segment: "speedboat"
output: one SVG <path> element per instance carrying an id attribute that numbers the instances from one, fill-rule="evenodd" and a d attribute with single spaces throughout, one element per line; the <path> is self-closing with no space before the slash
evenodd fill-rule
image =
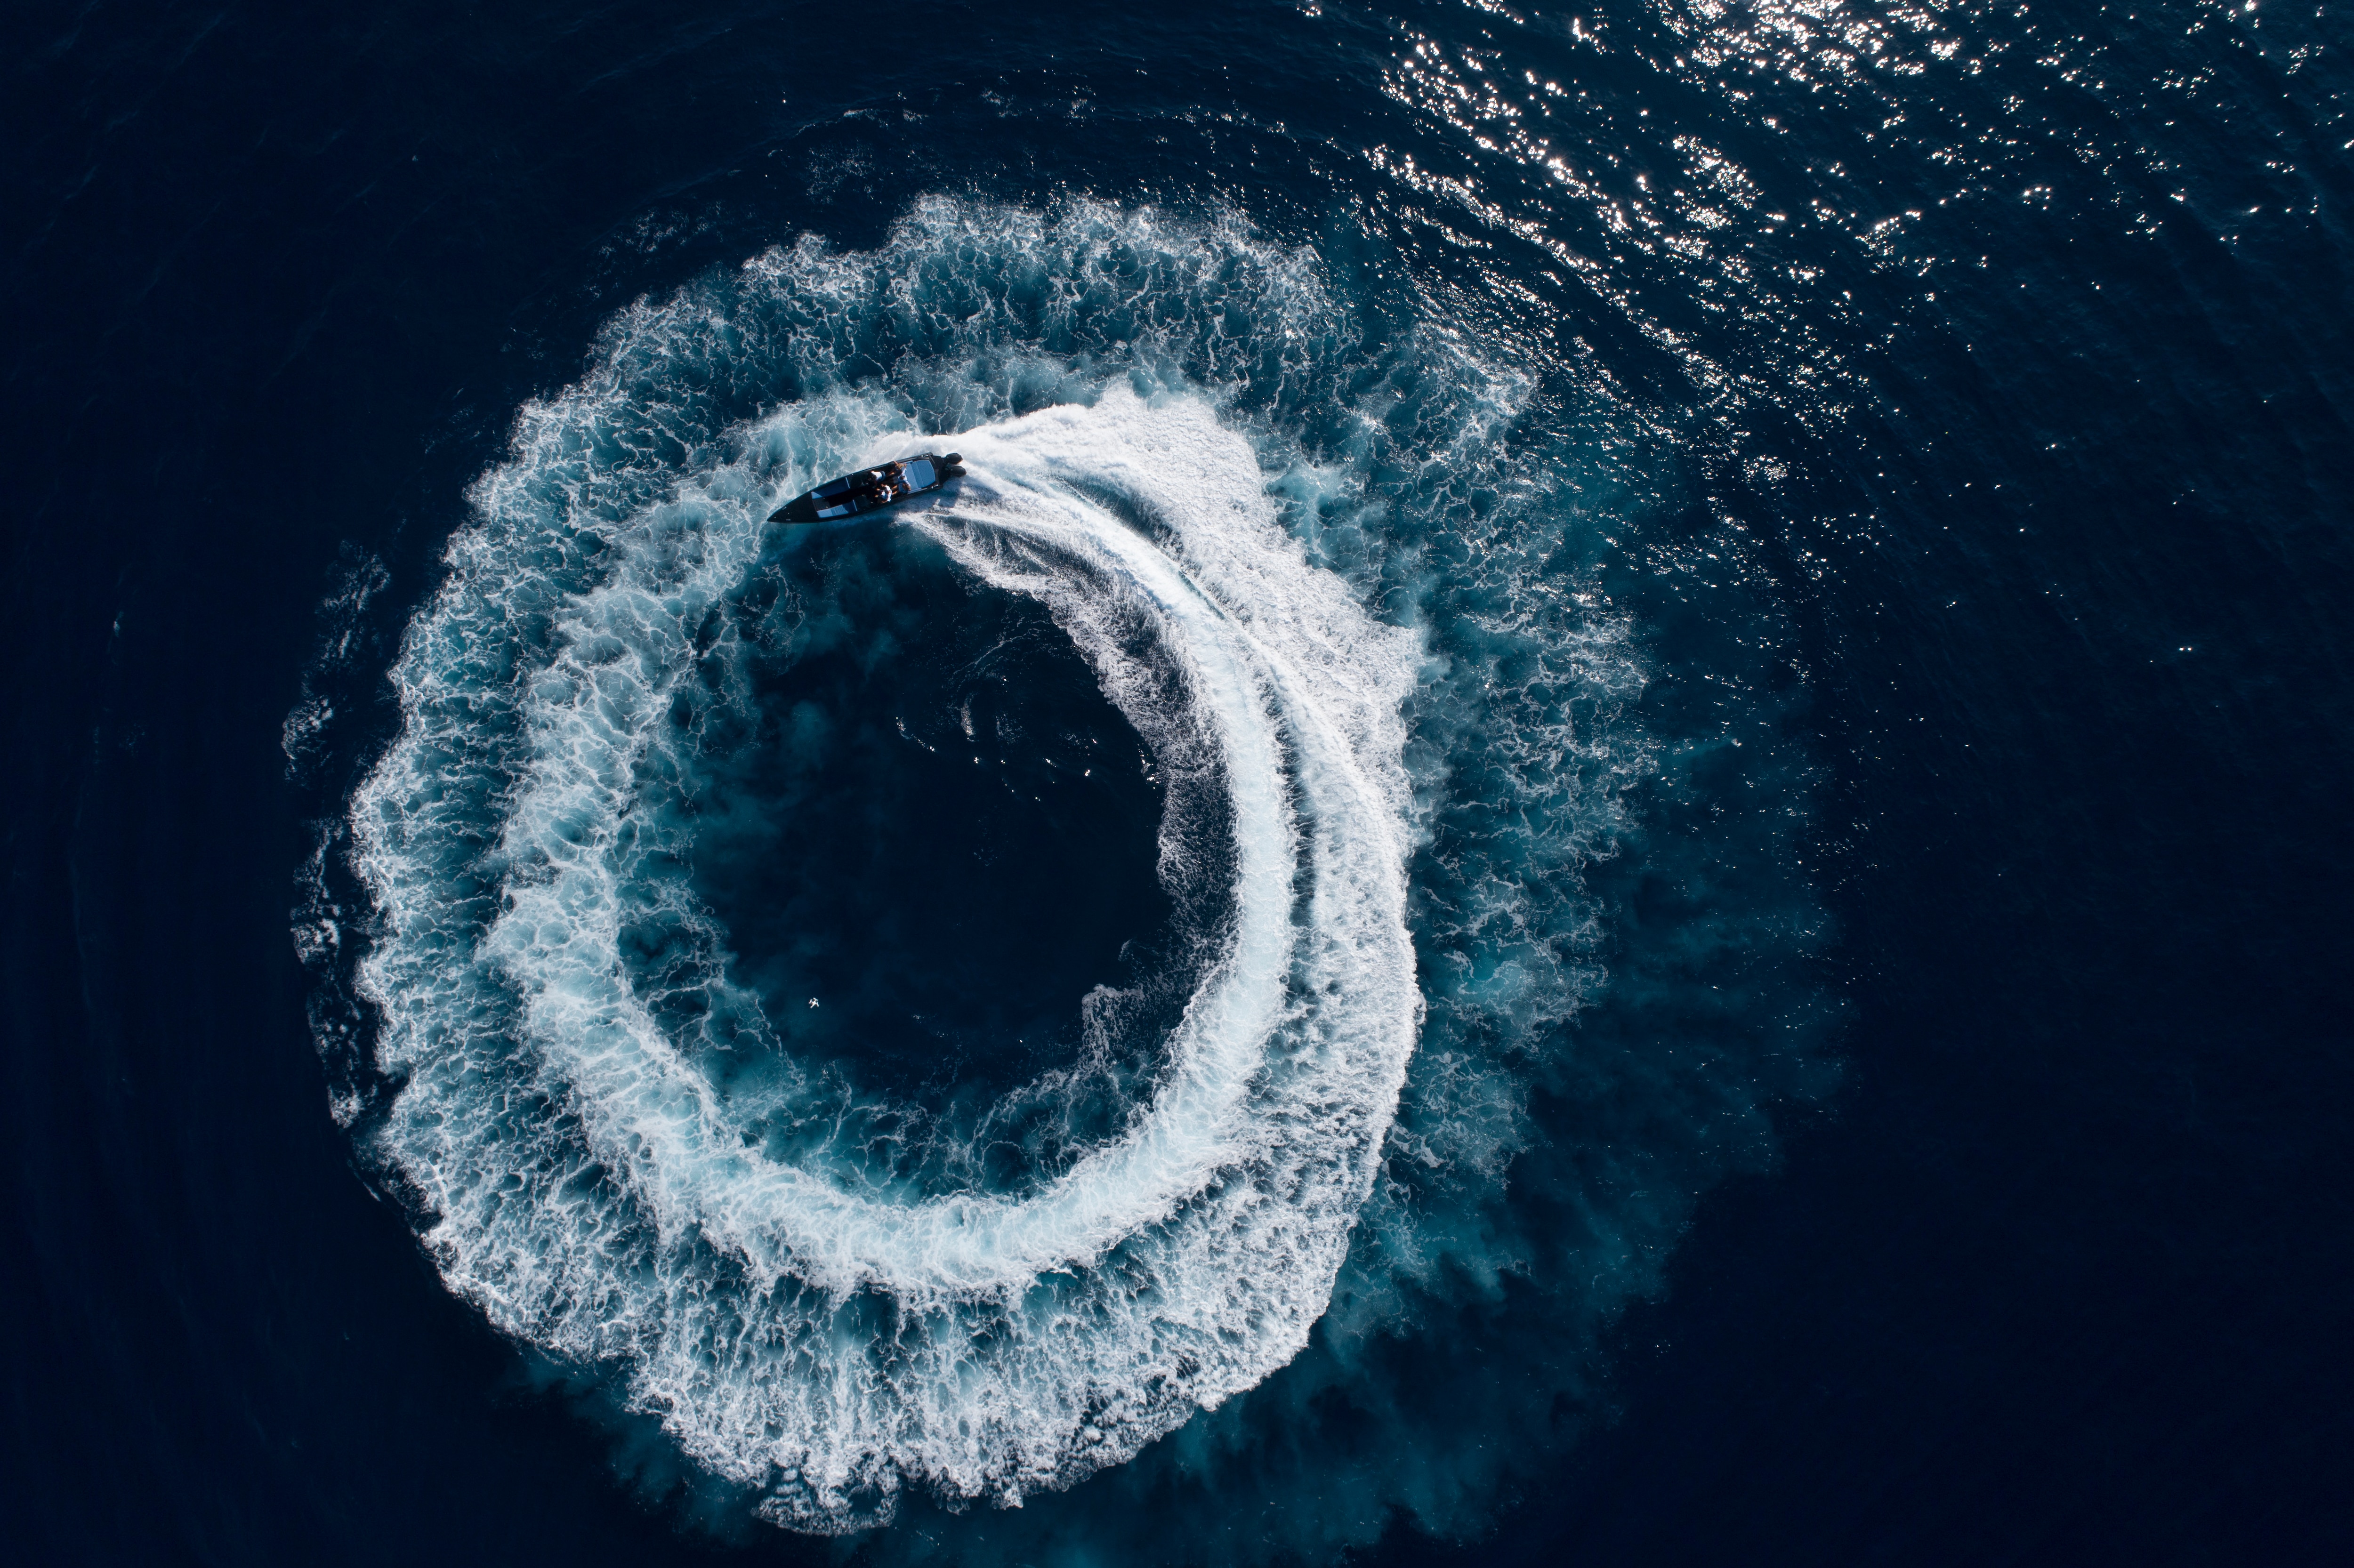
<path id="1" fill-rule="evenodd" d="M 842 518 L 895 504 L 914 495 L 938 490 L 946 481 L 963 475 L 960 453 L 932 454 L 928 453 L 862 471 L 832 480 L 787 503 L 767 519 L 771 523 L 805 524 Z"/>

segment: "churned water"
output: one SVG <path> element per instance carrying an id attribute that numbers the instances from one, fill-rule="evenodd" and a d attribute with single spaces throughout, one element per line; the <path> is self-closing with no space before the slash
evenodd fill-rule
<path id="1" fill-rule="evenodd" d="M 321 1037 L 362 1154 L 404 1196 L 447 1283 L 525 1344 L 613 1378 L 615 1394 L 777 1524 L 829 1534 L 890 1522 L 903 1500 L 1010 1506 L 1117 1465 L 1299 1359 L 1320 1322 L 1322 1378 L 1368 1405 L 1394 1399 L 1358 1349 L 1415 1334 L 1436 1303 L 1511 1274 L 1547 1292 L 1570 1345 L 1642 1287 L 1701 1188 L 1762 1146 L 1765 1100 L 1820 1080 L 1819 1044 L 1768 1010 L 1741 1041 L 1670 1067 L 1684 1095 L 1608 1157 L 1671 1170 L 1656 1192 L 1536 1172 L 1529 1096 L 1563 1074 L 1630 1069 L 1577 1044 L 1575 1017 L 1603 982 L 1590 866 L 1622 851 L 1628 793 L 1720 748 L 1776 752 L 1772 699 L 1736 701 L 1704 738 L 1652 734 L 1629 710 L 1648 665 L 1598 574 L 1627 514 L 1607 503 L 1608 407 L 1471 322 L 1378 319 L 1304 246 L 1276 243 L 1219 207 L 1193 218 L 1069 196 L 1045 211 L 927 196 L 866 252 L 802 239 L 623 313 L 583 382 L 526 409 L 392 667 L 401 726 L 325 840 L 300 937 L 323 979 Z M 970 474 L 885 520 L 804 532 L 763 521 L 781 500 L 844 468 L 949 445 Z M 1663 938 L 1706 944 L 1740 920 L 1766 963 L 1804 953 L 1813 915 L 1795 869 L 1782 907 L 1698 912 Z M 1659 843 L 1656 863 L 1727 852 L 1781 860 L 1808 797 L 1768 766 L 1773 805 L 1702 845 Z M 1430 1467 L 1401 1427 L 1393 1461 L 1313 1528 L 1365 1541 Z M 1467 1401 L 1454 1442 L 1550 1423 L 1557 1385 Z M 1763 595 L 1720 615 L 1728 642 L 1775 638 Z M 1094 972 L 1053 955 L 1093 941 Z"/>

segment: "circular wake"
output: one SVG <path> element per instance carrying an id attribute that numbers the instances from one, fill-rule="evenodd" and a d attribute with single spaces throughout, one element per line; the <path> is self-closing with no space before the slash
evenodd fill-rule
<path id="1" fill-rule="evenodd" d="M 1774 991 L 1807 906 L 1778 888 L 1804 763 L 1774 743 L 1778 609 L 1738 586 L 1680 630 L 1681 674 L 1638 724 L 1648 676 L 1611 580 L 1675 617 L 1693 569 L 1746 558 L 1736 535 L 1632 542 L 1667 463 L 1628 434 L 1621 392 L 1445 297 L 1325 267 L 1227 218 L 1192 223 L 1077 199 L 1048 215 L 926 196 L 867 253 L 801 241 L 620 314 L 578 383 L 525 409 L 390 669 L 398 720 L 322 844 L 298 926 L 336 1111 L 455 1290 L 514 1339 L 587 1375 L 774 1523 L 836 1533 L 916 1511 L 892 1551 L 922 1556 L 941 1509 L 1025 1500 L 1110 1472 L 987 1548 L 1018 1560 L 1132 1538 L 1129 1499 L 1188 1477 L 1238 1517 L 1284 1516 L 1290 1552 L 1367 1540 L 1401 1508 L 1436 1530 L 1475 1529 L 1517 1461 L 1576 1430 L 1611 1317 L 1649 1289 L 1701 1190 L 1771 1152 L 1763 1106 L 1812 1072 L 1802 995 Z M 971 471 L 950 490 L 849 527 L 768 527 L 779 499 L 866 461 L 952 446 Z M 322 689 L 288 721 L 289 757 L 305 769 L 329 716 L 363 698 Z M 384 576 L 364 562 L 330 612 L 355 616 Z M 1073 912 L 1023 929 L 1061 887 Z"/>
<path id="2" fill-rule="evenodd" d="M 570 1355 L 626 1360 L 635 1389 L 699 1461 L 768 1495 L 763 1511 L 805 1530 L 855 1527 L 885 1513 L 903 1483 L 1010 1501 L 1114 1462 L 1292 1359 L 1324 1308 L 1393 1116 L 1421 1009 L 1405 916 L 1408 800 L 1400 708 L 1418 661 L 1411 634 L 1377 624 L 1275 524 L 1253 449 L 1195 398 L 1143 399 L 1117 384 L 1093 407 L 1064 406 L 958 437 L 973 477 L 895 524 L 923 531 L 981 583 L 1043 603 L 1170 770 L 1219 780 L 1233 875 L 1213 954 L 1125 1128 L 1016 1192 L 927 1191 L 846 1147 L 771 1132 L 847 1112 L 843 1082 L 806 1066 L 723 1089 L 633 982 L 626 935 L 658 861 L 684 848 L 646 803 L 685 762 L 677 709 L 714 666 L 706 625 L 776 539 L 758 521 L 768 498 L 824 476 L 792 462 L 805 417 L 790 411 L 743 435 L 746 456 L 605 531 L 595 583 L 537 606 L 545 662 L 511 675 L 513 711 L 487 728 L 472 665 L 496 644 L 484 622 L 535 593 L 534 561 L 496 558 L 490 527 L 458 545 L 459 574 L 419 622 L 398 673 L 408 725 L 355 804 L 355 858 L 385 918 L 358 984 L 382 1015 L 378 1067 L 401 1081 L 377 1139 L 434 1217 L 428 1239 L 449 1281 L 509 1330 Z M 472 811 L 445 811 L 451 766 L 487 748 L 506 778 L 494 841 Z M 471 901 L 449 898 L 449 868 L 471 856 Z M 921 447 L 910 435 L 866 448 L 860 461 Z M 739 1031 L 757 1000 L 726 999 Z M 1188 824 L 1163 829 L 1180 856 Z"/>

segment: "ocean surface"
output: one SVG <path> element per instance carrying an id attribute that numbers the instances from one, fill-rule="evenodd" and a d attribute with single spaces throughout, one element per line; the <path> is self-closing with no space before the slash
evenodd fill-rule
<path id="1" fill-rule="evenodd" d="M 22 1563 L 1155 1564 L 2341 1563 L 2354 1548 L 2354 8 L 2307 0 L 1107 5 L 122 5 L 16 7 L 5 37 L 7 564 L 5 1285 L 8 1411 L 0 1535 Z M 955 450 L 968 474 L 889 514 L 801 529 L 764 521 L 788 497 L 863 463 Z"/>

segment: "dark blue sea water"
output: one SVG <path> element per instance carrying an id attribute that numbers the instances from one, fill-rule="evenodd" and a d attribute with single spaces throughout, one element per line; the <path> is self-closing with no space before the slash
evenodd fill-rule
<path id="1" fill-rule="evenodd" d="M 2340 4 L 1291 4 L 1188 5 L 20 6 L 5 22 L 8 518 L 5 1539 L 16 1562 L 1152 1563 L 2321 1563 L 2354 1549 L 2349 885 L 2354 879 L 2354 16 Z M 884 519 L 793 530 L 763 522 L 785 497 L 868 461 L 958 450 L 968 477 Z"/>

